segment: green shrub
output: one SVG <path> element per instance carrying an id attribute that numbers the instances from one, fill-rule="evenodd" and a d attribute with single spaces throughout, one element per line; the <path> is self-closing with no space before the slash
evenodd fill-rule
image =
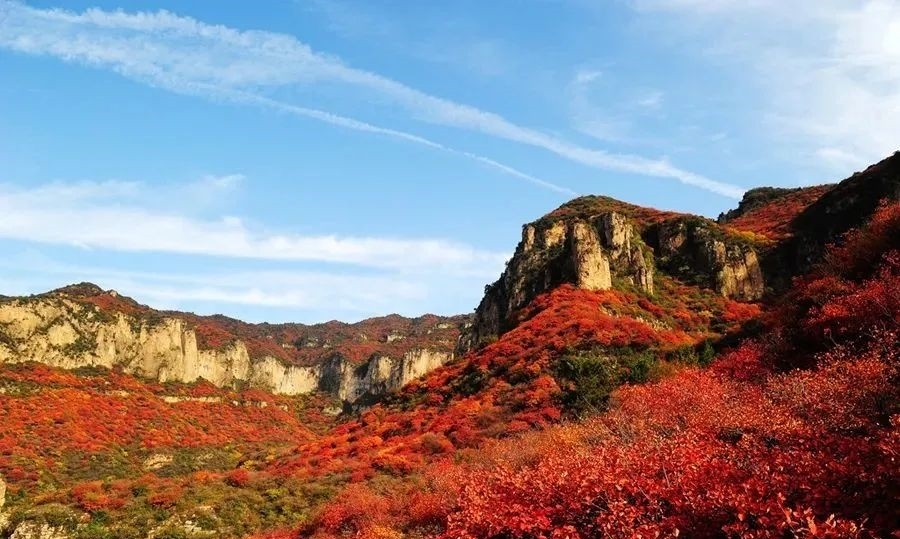
<path id="1" fill-rule="evenodd" d="M 189 535 L 183 528 L 172 526 L 163 529 L 158 532 L 154 535 L 155 539 L 188 539 Z"/>
<path id="2" fill-rule="evenodd" d="M 453 382 L 453 389 L 459 394 L 467 396 L 476 394 L 485 387 L 487 380 L 487 373 L 475 367 L 466 369 L 460 378 Z"/>
<path id="3" fill-rule="evenodd" d="M 700 365 L 704 367 L 709 366 L 716 357 L 716 352 L 710 339 L 706 339 L 699 345 L 698 356 L 698 361 Z"/>
<path id="4" fill-rule="evenodd" d="M 558 360 L 556 368 L 557 375 L 563 381 L 560 385 L 563 390 L 562 402 L 569 409 L 578 414 L 596 412 L 606 408 L 610 392 L 620 384 L 620 377 L 618 361 L 610 356 L 594 352 L 580 352 L 564 356 Z"/>
<path id="5" fill-rule="evenodd" d="M 669 361 L 685 365 L 706 367 L 710 365 L 716 356 L 716 352 L 711 341 L 708 339 L 697 345 L 685 345 L 677 348 L 668 354 Z"/>
<path id="6" fill-rule="evenodd" d="M 75 531 L 78 522 L 77 517 L 71 509 L 59 504 L 49 504 L 35 507 L 26 511 L 20 511 L 14 512 L 9 521 L 9 529 L 14 529 L 21 524 L 29 521 L 39 524 L 45 524 L 50 527 L 66 531 Z"/>
<path id="7" fill-rule="evenodd" d="M 649 350 L 641 351 L 634 351 L 630 349 L 626 349 L 618 356 L 618 360 L 623 370 L 623 378 L 621 381 L 635 384 L 644 383 L 658 379 L 657 373 L 658 361 L 655 353 Z"/>
<path id="8" fill-rule="evenodd" d="M 83 527 L 79 528 L 74 536 L 75 539 L 118 539 L 120 536 L 112 531 L 102 524 L 93 522 Z"/>
<path id="9" fill-rule="evenodd" d="M 577 415 L 601 411 L 607 409 L 610 393 L 623 383 L 639 384 L 660 379 L 664 372 L 655 352 L 651 350 L 635 350 L 627 347 L 613 350 L 598 350 L 569 353 L 558 360 L 554 369 L 558 381 L 563 391 L 562 404 Z"/>

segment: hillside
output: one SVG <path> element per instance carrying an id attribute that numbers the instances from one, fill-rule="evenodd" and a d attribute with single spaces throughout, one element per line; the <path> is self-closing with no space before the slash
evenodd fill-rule
<path id="1" fill-rule="evenodd" d="M 516 538 L 561 537 L 891 537 L 900 532 L 900 211 L 900 153 L 838 184 L 793 190 L 757 189 L 717 220 L 644 208 L 602 197 L 581 197 L 526 225 L 511 260 L 471 317 L 403 319 L 395 316 L 352 324 L 252 325 L 225 318 L 158 312 L 113 293 L 82 284 L 32 298 L 5 298 L 0 305 L 0 407 L 0 473 L 7 481 L 5 538 L 40 531 L 75 538 L 215 537 Z M 260 374 L 274 361 L 284 373 L 318 368 L 308 391 L 284 391 Z M 409 376 L 390 375 L 419 349 L 445 355 Z M 377 393 L 340 392 L 353 380 L 388 380 Z M 172 366 L 189 360 L 205 366 L 171 379 Z"/>

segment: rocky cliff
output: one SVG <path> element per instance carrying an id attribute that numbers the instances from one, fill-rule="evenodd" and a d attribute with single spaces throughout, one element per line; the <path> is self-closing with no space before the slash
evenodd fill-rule
<path id="1" fill-rule="evenodd" d="M 60 368 L 97 367 L 118 368 L 135 375 L 160 381 L 193 382 L 202 379 L 220 387 L 248 384 L 282 394 L 294 395 L 325 391 L 351 404 L 363 400 L 370 402 L 451 360 L 453 356 L 450 347 L 414 348 L 396 356 L 374 353 L 364 362 L 354 362 L 335 351 L 323 361 L 306 364 L 295 364 L 270 355 L 251 355 L 244 340 L 232 339 L 217 348 L 205 348 L 200 345 L 196 329 L 182 318 L 157 314 L 151 317 L 106 310 L 63 293 L 27 298 L 8 298 L 0 302 L 0 364 L 33 361 Z"/>
<path id="2" fill-rule="evenodd" d="M 524 227 L 520 243 L 499 280 L 487 287 L 470 329 L 460 340 L 461 353 L 508 330 L 515 323 L 514 314 L 538 295 L 567 282 L 587 290 L 629 289 L 652 297 L 655 292 L 654 278 L 657 270 L 692 285 L 710 288 L 727 297 L 747 301 L 759 299 L 764 294 L 765 284 L 755 248 L 708 219 L 656 211 L 629 205 L 603 197 L 582 197 L 568 203 L 547 216 Z"/>
<path id="3" fill-rule="evenodd" d="M 639 207 L 601 196 L 578 197 L 523 228 L 521 241 L 500 280 L 487 287 L 470 328 L 460 339 L 460 353 L 503 333 L 516 323 L 515 312 L 528 304 L 534 297 L 565 283 L 592 290 L 615 288 L 634 290 L 652 296 L 657 288 L 653 279 L 670 278 L 687 285 L 713 290 L 722 296 L 741 301 L 755 301 L 789 287 L 793 278 L 811 270 L 821 259 L 828 244 L 841 241 L 843 234 L 865 223 L 883 201 L 900 201 L 900 151 L 839 183 L 792 189 L 765 187 L 748 190 L 737 209 L 720 214 L 718 222 L 700 217 Z"/>
<path id="4" fill-rule="evenodd" d="M 900 151 L 836 184 L 828 184 L 795 189 L 760 188 L 748 191 L 737 209 L 720 215 L 719 222 L 725 229 L 736 230 L 763 240 L 762 249 L 758 250 L 758 257 L 767 286 L 776 292 L 788 289 L 794 276 L 810 272 L 821 260 L 828 244 L 841 242 L 843 234 L 864 224 L 882 202 L 900 200 Z"/>
<path id="5" fill-rule="evenodd" d="M 686 215 L 657 224 L 652 234 L 657 257 L 656 262 L 662 269 L 688 283 L 713 289 L 727 297 L 750 301 L 760 299 L 765 291 L 765 283 L 756 250 L 751 243 L 729 235 L 711 221 Z"/>
<path id="6" fill-rule="evenodd" d="M 592 290 L 610 289 L 617 280 L 635 286 L 647 293 L 653 293 L 653 273 L 652 254 L 625 215 L 614 212 L 604 212 L 582 218 L 538 221 L 523 227 L 522 238 L 500 279 L 486 288 L 484 297 L 477 309 L 472 327 L 460 340 L 460 350 L 468 350 L 483 340 L 496 336 L 509 329 L 512 314 L 529 303 L 534 297 L 565 283 L 573 283 L 582 288 Z"/>

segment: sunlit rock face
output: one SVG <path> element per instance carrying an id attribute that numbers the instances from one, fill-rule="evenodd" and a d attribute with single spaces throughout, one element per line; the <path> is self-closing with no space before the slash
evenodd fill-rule
<path id="1" fill-rule="evenodd" d="M 609 290 L 617 278 L 650 294 L 654 291 L 652 253 L 643 241 L 633 225 L 624 215 L 616 212 L 603 212 L 589 218 L 563 219 L 548 223 L 539 222 L 526 225 L 514 255 L 498 281 L 486 288 L 485 296 L 477 309 L 472 326 L 460 341 L 459 352 L 467 351 L 485 339 L 497 335 L 509 329 L 509 317 L 540 294 L 567 283 L 589 290 Z"/>
<path id="2" fill-rule="evenodd" d="M 323 362 L 312 365 L 292 365 L 269 355 L 252 359 L 244 342 L 236 340 L 219 349 L 213 350 L 199 348 L 197 334 L 181 318 L 161 317 L 150 322 L 121 313 L 102 313 L 90 306 L 62 297 L 8 299 L 0 304 L 0 363 L 36 362 L 64 369 L 84 367 L 122 368 L 127 373 L 164 382 L 171 381 L 189 383 L 203 379 L 219 387 L 231 387 L 245 383 L 280 394 L 293 395 L 324 391 L 351 403 L 364 396 L 371 402 L 453 359 L 451 353 L 415 348 L 398 358 L 375 354 L 362 364 L 355 364 L 336 354 Z"/>
<path id="3" fill-rule="evenodd" d="M 762 297 L 765 291 L 765 284 L 757 253 L 753 247 L 737 238 L 728 236 L 712 222 L 691 217 L 680 217 L 660 224 L 657 229 L 658 263 L 669 273 L 677 276 L 686 281 L 711 288 L 726 297 L 742 300 L 756 300 Z"/>

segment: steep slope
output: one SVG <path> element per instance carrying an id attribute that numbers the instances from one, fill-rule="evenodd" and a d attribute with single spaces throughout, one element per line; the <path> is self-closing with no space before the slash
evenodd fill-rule
<path id="1" fill-rule="evenodd" d="M 778 241 L 793 235 L 793 222 L 799 214 L 833 188 L 833 183 L 812 187 L 791 189 L 777 188 L 758 188 L 747 191 L 736 209 L 720 215 L 717 222 L 738 231 L 759 236 L 762 240 Z"/>
<path id="2" fill-rule="evenodd" d="M 485 461 L 442 469 L 431 484 L 452 491 L 443 497 L 444 514 L 429 517 L 444 522 L 444 537 L 636 537 L 832 537 L 836 538 L 895 537 L 900 531 L 900 382 L 900 204 L 894 203 L 879 209 L 862 228 L 855 228 L 827 252 L 826 261 L 802 279 L 776 307 L 764 333 L 723 356 L 707 371 L 688 369 L 661 383 L 617 391 L 617 408 L 593 420 L 498 444 Z M 523 446 L 533 448 L 525 459 L 516 451 Z"/>
<path id="3" fill-rule="evenodd" d="M 368 320 L 355 324 L 329 323 L 311 327 L 297 324 L 253 325 L 222 317 L 201 317 L 187 313 L 158 312 L 111 291 L 103 291 L 94 285 L 83 283 L 29 298 L 6 298 L 0 301 L 0 363 L 31 361 L 68 369 L 83 367 L 118 367 L 136 375 L 161 381 L 193 382 L 202 378 L 221 388 L 245 384 L 288 395 L 325 391 L 350 403 L 372 401 L 452 359 L 452 351 L 466 317 L 446 318 L 427 316 L 413 320 L 397 316 Z"/>
<path id="4" fill-rule="evenodd" d="M 825 193 L 800 213 L 792 222 L 794 234 L 785 249 L 786 263 L 790 264 L 795 273 L 805 273 L 821 261 L 828 245 L 850 230 L 860 227 L 868 221 L 882 202 L 900 200 L 900 151 L 843 181 Z"/>

